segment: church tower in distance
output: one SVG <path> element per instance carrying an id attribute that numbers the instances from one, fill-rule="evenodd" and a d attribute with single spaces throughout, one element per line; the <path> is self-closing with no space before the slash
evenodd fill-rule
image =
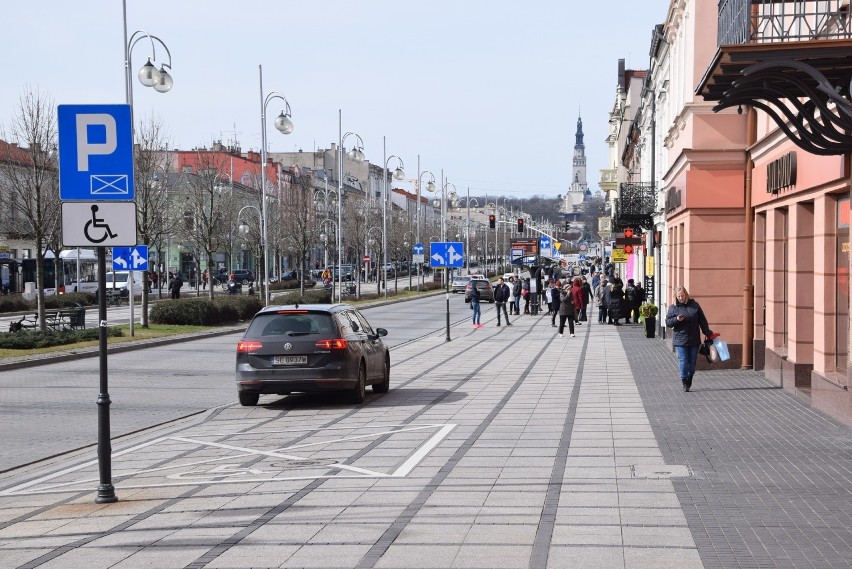
<path id="1" fill-rule="evenodd" d="M 562 213 L 571 213 L 575 211 L 575 206 L 581 205 L 590 195 L 588 188 L 586 173 L 586 164 L 585 147 L 583 139 L 584 135 L 582 129 L 582 120 L 579 116 L 577 122 L 576 140 L 574 148 L 572 175 L 570 187 L 563 201 Z"/>

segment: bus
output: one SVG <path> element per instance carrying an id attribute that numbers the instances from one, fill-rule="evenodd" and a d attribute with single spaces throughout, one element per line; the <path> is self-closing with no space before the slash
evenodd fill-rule
<path id="1" fill-rule="evenodd" d="M 56 276 L 55 254 L 51 251 L 46 251 L 43 269 L 46 296 L 68 292 L 86 292 L 95 293 L 97 289 L 97 256 L 95 250 L 89 249 L 70 249 L 59 252 L 59 281 Z M 23 283 L 36 282 L 36 259 L 31 258 L 21 260 Z M 57 281 L 60 286 L 57 292 Z"/>

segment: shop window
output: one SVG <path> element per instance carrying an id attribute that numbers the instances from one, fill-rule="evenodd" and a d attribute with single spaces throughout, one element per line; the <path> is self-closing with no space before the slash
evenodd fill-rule
<path id="1" fill-rule="evenodd" d="M 838 371 L 846 374 L 848 358 L 848 344 L 850 327 L 849 314 L 849 246 L 850 197 L 838 200 L 836 214 L 836 250 L 835 254 L 837 282 L 836 291 L 836 317 L 835 321 L 836 331 L 835 365 Z"/>

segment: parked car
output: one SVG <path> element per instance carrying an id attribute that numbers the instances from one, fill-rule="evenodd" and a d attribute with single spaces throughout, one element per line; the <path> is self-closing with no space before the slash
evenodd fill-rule
<path id="1" fill-rule="evenodd" d="M 483 274 L 470 274 L 469 277 L 472 280 L 488 280 L 486 276 Z"/>
<path id="2" fill-rule="evenodd" d="M 297 270 L 287 270 L 289 271 L 284 271 L 281 276 L 281 280 L 283 281 L 287 281 L 296 280 L 298 276 L 298 274 Z"/>
<path id="3" fill-rule="evenodd" d="M 459 292 L 464 293 L 467 285 L 471 278 L 470 276 L 454 276 L 451 285 L 451 289 L 453 293 Z"/>
<path id="4" fill-rule="evenodd" d="M 471 279 L 466 286 L 465 291 L 465 301 L 469 302 L 470 299 L 472 286 L 476 286 L 480 294 L 480 301 L 485 301 L 494 302 L 494 291 L 490 281 L 483 279 Z"/>
<path id="5" fill-rule="evenodd" d="M 231 278 L 237 282 L 241 284 L 248 284 L 255 281 L 255 276 L 253 272 L 249 270 L 243 269 L 234 269 L 231 274 Z"/>
<path id="6" fill-rule="evenodd" d="M 214 275 L 212 280 L 214 285 L 220 285 L 226 283 L 229 279 L 229 274 L 223 268 L 218 274 Z"/>
<path id="7" fill-rule="evenodd" d="M 295 305 L 266 307 L 254 316 L 241 340 L 237 344 L 236 367 L 236 380 L 239 403 L 245 406 L 257 405 L 260 394 L 274 394 L 283 395 L 296 392 L 346 391 L 351 402 L 360 403 L 365 399 L 367 385 L 372 385 L 373 392 L 382 393 L 389 391 L 390 373 L 389 351 L 381 338 L 388 334 L 386 329 L 372 327 L 361 313 L 353 307 L 345 304 L 330 305 Z"/>

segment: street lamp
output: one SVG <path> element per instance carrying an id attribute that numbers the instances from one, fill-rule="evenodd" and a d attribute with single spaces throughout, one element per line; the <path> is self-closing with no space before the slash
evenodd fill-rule
<path id="1" fill-rule="evenodd" d="M 374 237 L 371 237 L 371 232 L 376 231 L 380 233 L 382 243 L 385 243 L 385 235 L 383 231 L 377 227 L 369 227 L 367 230 L 366 235 L 368 239 L 368 246 L 374 247 L 378 243 Z M 377 267 L 376 271 L 377 289 L 377 294 L 381 293 L 382 274 L 385 270 L 384 265 L 380 271 Z M 387 290 L 387 283 L 385 279 L 385 290 Z M 365 270 L 365 284 L 366 280 L 367 275 Z M 383 256 L 386 256 L 386 252 L 383 251 Z"/>
<path id="2" fill-rule="evenodd" d="M 252 209 L 256 211 L 258 215 L 261 226 L 261 234 L 263 234 L 263 230 L 264 220 L 262 211 L 255 206 L 251 205 L 248 205 L 241 208 L 238 213 L 237 218 L 238 223 L 242 212 L 247 209 Z M 238 231 L 244 235 L 248 235 L 251 230 L 247 224 L 243 223 L 238 226 Z M 242 245 L 244 246 L 244 242 Z"/>
<path id="3" fill-rule="evenodd" d="M 259 79 L 261 110 L 261 131 L 262 141 L 260 174 L 261 172 L 261 193 L 262 221 L 261 225 L 262 235 L 263 258 L 264 266 L 263 271 L 264 303 L 268 306 L 270 302 L 269 279 L 268 273 L 269 261 L 267 228 L 266 183 L 267 149 L 266 122 L 266 112 L 268 104 L 274 99 L 278 99 L 284 102 L 285 108 L 275 120 L 274 125 L 279 132 L 286 135 L 293 131 L 294 126 L 290 118 L 291 110 L 288 102 L 284 96 L 276 92 L 272 92 L 265 96 L 263 90 L 262 65 L 259 65 Z"/>
<path id="4" fill-rule="evenodd" d="M 359 163 L 363 162 L 365 158 L 363 151 L 363 141 L 359 135 L 353 132 L 342 133 L 342 110 L 339 110 L 339 147 L 338 170 L 338 237 L 337 242 L 338 246 L 337 259 L 339 282 L 338 301 L 342 303 L 342 284 L 343 280 L 342 257 L 342 214 L 343 192 L 343 176 L 344 142 L 350 136 L 354 136 L 357 140 L 352 150 L 349 154 L 350 158 Z"/>
<path id="5" fill-rule="evenodd" d="M 423 175 L 428 173 L 430 178 L 426 185 L 426 190 L 431 193 L 435 191 L 435 175 L 430 171 L 424 170 L 418 172 L 417 197 L 417 208 L 416 213 L 417 217 L 416 232 L 416 243 L 421 243 L 420 229 L 421 217 L 421 192 Z M 421 281 L 422 273 L 420 263 L 417 264 L 418 284 L 418 293 Z M 420 166 L 419 163 L 419 154 L 418 157 L 418 171 Z"/>
<path id="6" fill-rule="evenodd" d="M 475 198 L 470 198 L 470 192 L 468 186 L 467 191 L 466 205 L 467 213 L 467 220 L 466 243 L 466 248 L 468 252 L 467 265 L 467 269 L 469 275 L 470 273 L 470 230 L 470 202 L 472 201 L 476 203 L 476 207 L 479 207 L 479 201 Z"/>
<path id="7" fill-rule="evenodd" d="M 386 268 L 387 264 L 387 212 L 388 190 L 387 186 L 388 170 L 389 161 L 394 158 L 398 160 L 398 165 L 393 174 L 393 178 L 397 180 L 402 180 L 405 176 L 403 169 L 404 165 L 402 160 L 398 156 L 392 155 L 384 160 L 383 182 L 384 192 L 382 203 L 383 227 L 382 233 L 383 243 L 383 272 Z M 386 156 L 386 140 L 383 136 L 383 156 Z M 388 290 L 385 272 L 385 299 L 388 295 Z"/>

